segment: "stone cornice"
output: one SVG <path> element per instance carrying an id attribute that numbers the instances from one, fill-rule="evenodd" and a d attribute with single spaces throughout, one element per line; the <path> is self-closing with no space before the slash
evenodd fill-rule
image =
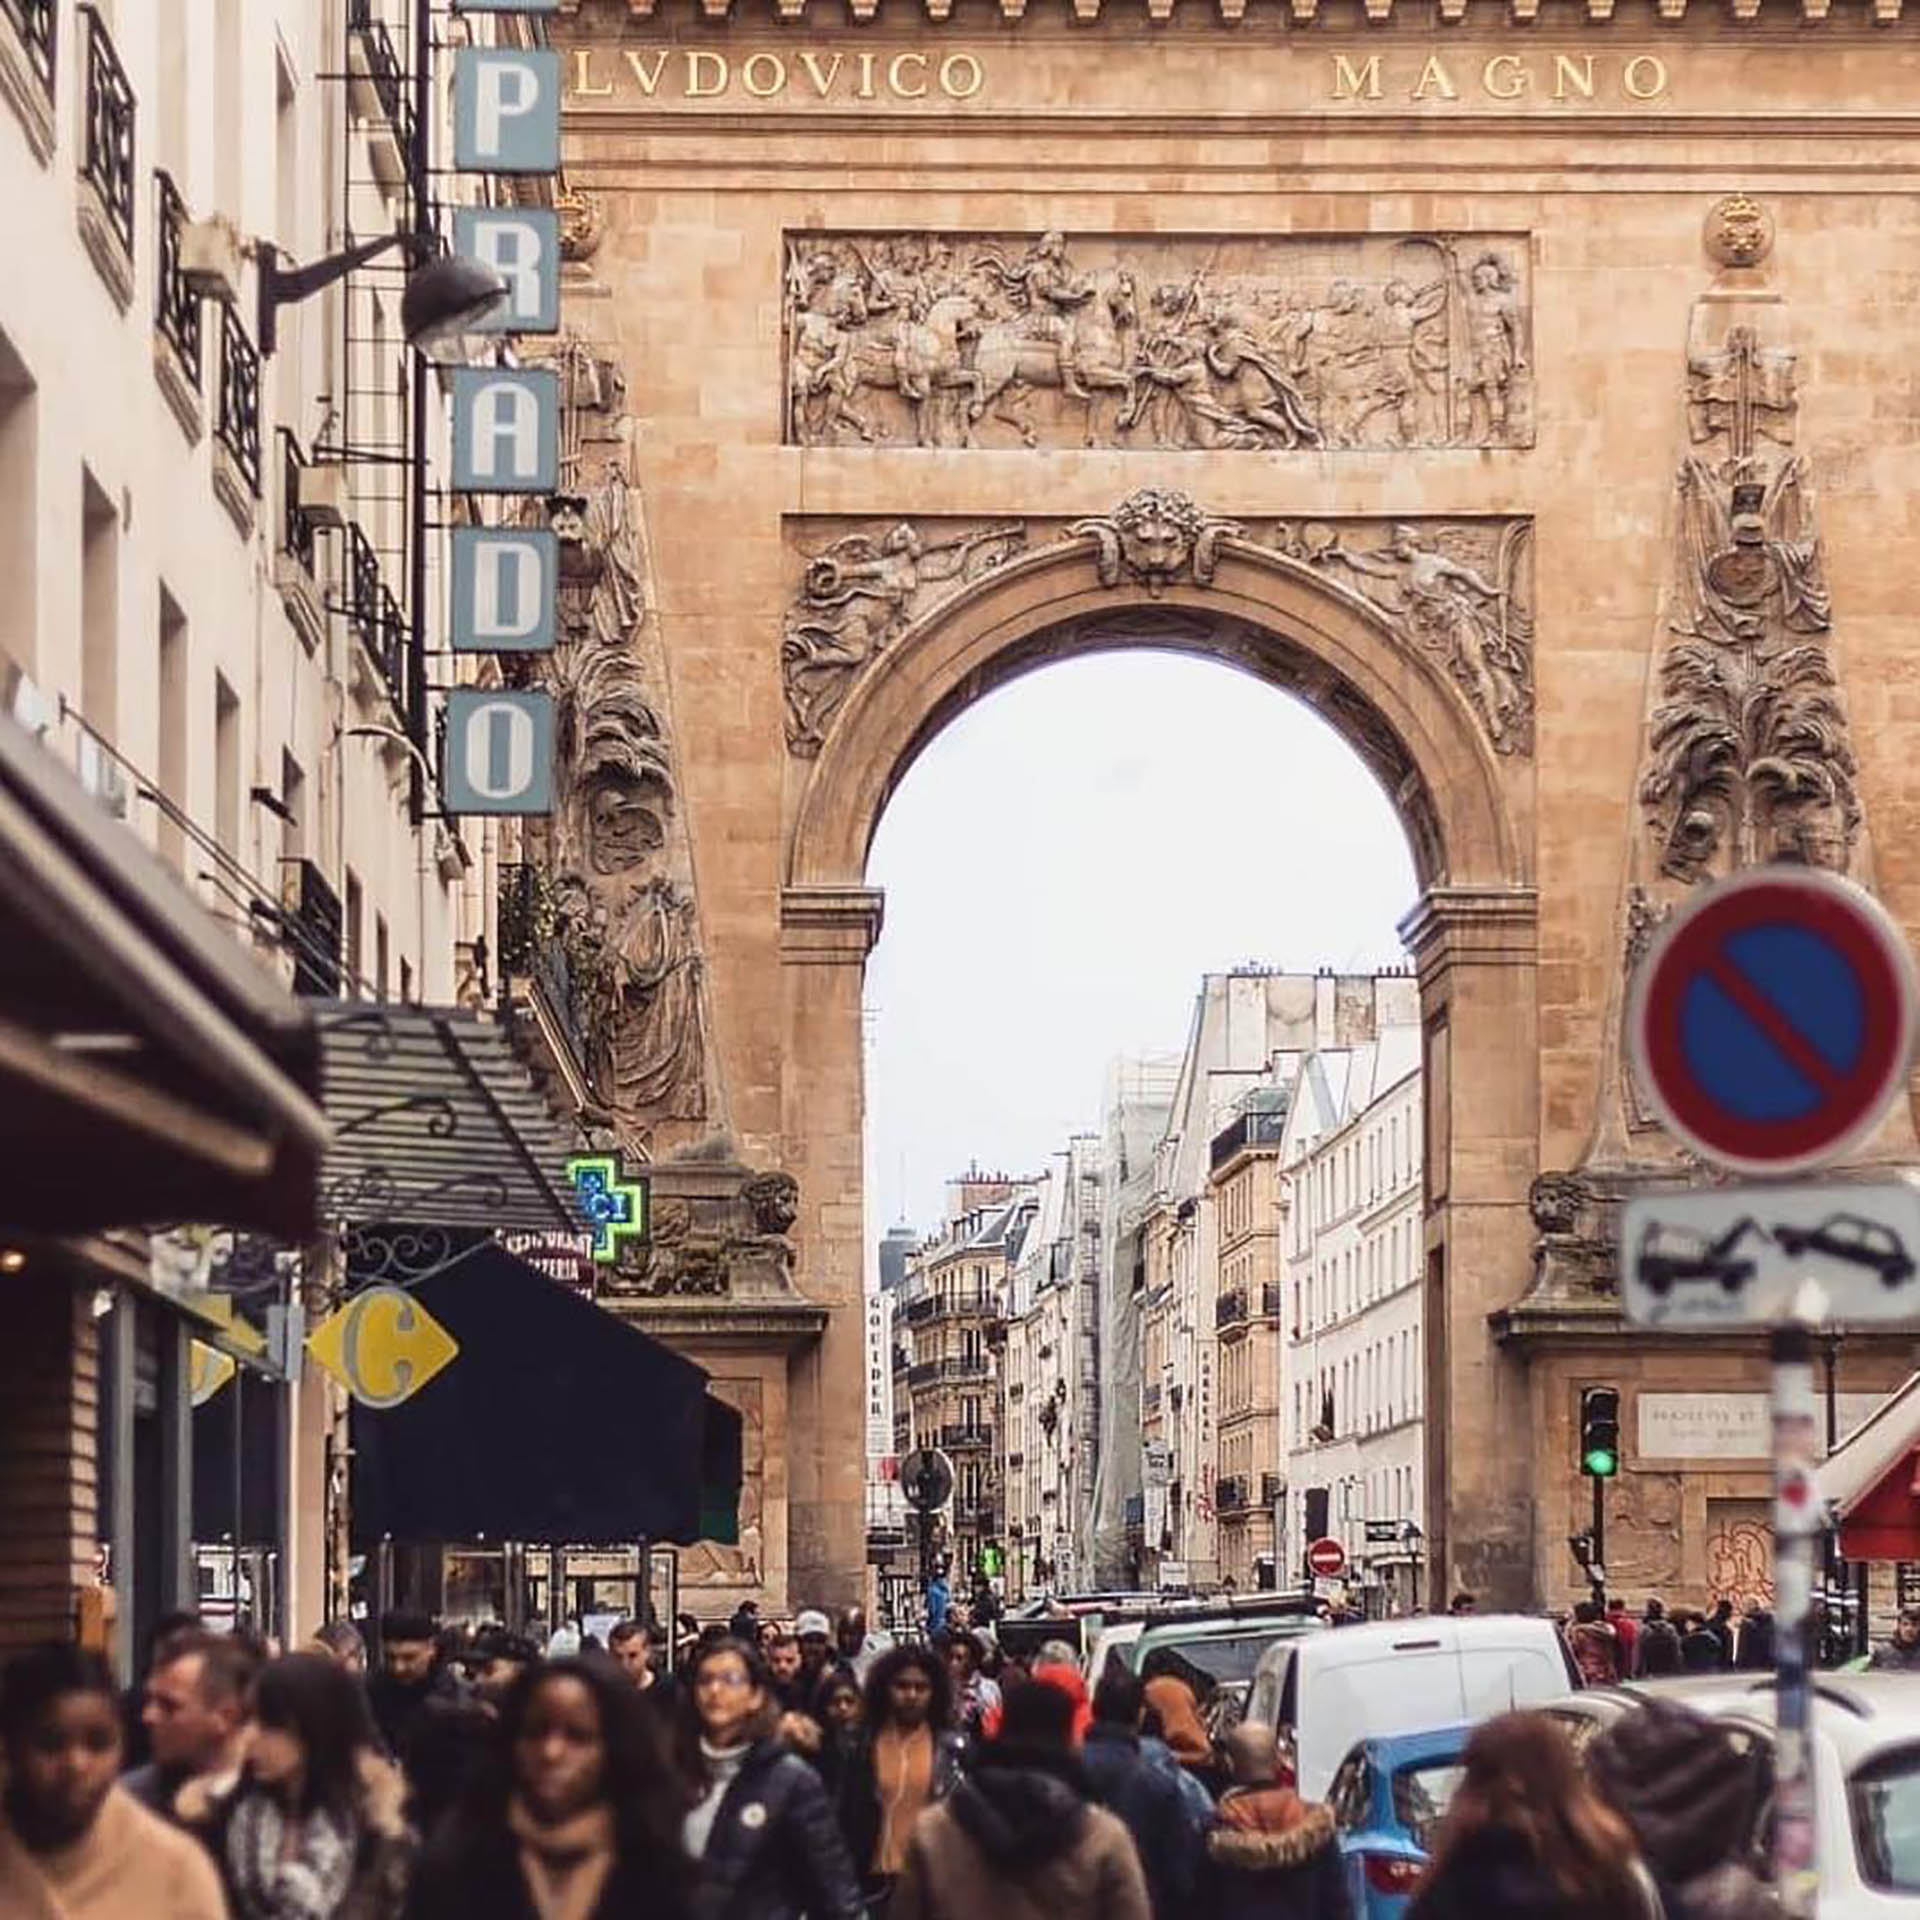
<path id="1" fill-rule="evenodd" d="M 1618 24 L 1627 32 L 1704 16 L 1711 25 L 1894 24 L 1902 19 L 1904 0 L 1623 0 L 1423 0 L 1288 0 L 1067 0 L 1072 21 L 1090 23 L 1103 17 L 1142 18 L 1155 24 L 1214 15 L 1229 25 L 1250 18 L 1257 25 L 1278 22 L 1337 31 L 1373 28 L 1397 22 L 1415 27 L 1544 28 Z M 831 27 L 876 21 L 884 9 L 882 0 L 559 0 L 560 14 L 614 21 L 672 18 Z M 956 0 L 884 0 L 888 17 L 919 16 L 937 24 L 952 20 Z M 1029 13 L 1029 0 L 993 0 L 1002 19 L 1018 22 Z M 1045 10 L 1050 24 L 1058 15 L 1050 5 Z"/>

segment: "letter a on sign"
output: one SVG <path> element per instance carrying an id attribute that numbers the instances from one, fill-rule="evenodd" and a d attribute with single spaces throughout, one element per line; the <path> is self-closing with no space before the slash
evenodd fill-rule
<path id="1" fill-rule="evenodd" d="M 450 647 L 456 652 L 547 652 L 554 647 L 558 541 L 551 529 L 466 528 L 453 531 Z"/>
<path id="2" fill-rule="evenodd" d="M 456 368 L 450 373 L 453 400 L 452 485 L 456 491 L 487 493 L 551 493 L 558 486 L 558 375 L 545 369 Z"/>
<path id="3" fill-rule="evenodd" d="M 546 814 L 552 807 L 555 720 L 552 697 L 545 693 L 458 688 L 447 695 L 444 782 L 447 811 L 455 815 Z"/>
<path id="4" fill-rule="evenodd" d="M 555 173 L 560 166 L 560 56 L 557 51 L 469 48 L 456 50 L 454 76 L 454 165 L 458 171 L 521 175 Z"/>

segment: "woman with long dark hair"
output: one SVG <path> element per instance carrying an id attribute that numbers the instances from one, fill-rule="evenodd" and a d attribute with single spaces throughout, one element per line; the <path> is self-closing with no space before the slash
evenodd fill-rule
<path id="1" fill-rule="evenodd" d="M 1660 1908 L 1628 1825 L 1595 1791 L 1580 1771 L 1571 1743 L 1556 1722 L 1539 1713 L 1511 1712 L 1485 1723 L 1472 1734 L 1463 1753 L 1464 1774 L 1438 1831 L 1429 1870 L 1408 1912 L 1408 1920 L 1575 1920 L 1653 1920 Z"/>
<path id="2" fill-rule="evenodd" d="M 704 1920 L 855 1920 L 863 1912 L 859 1889 L 840 1833 L 815 1770 L 774 1738 L 778 1715 L 766 1666 L 755 1648 L 730 1636 L 702 1647 L 690 1669 L 687 1712 L 682 1727 L 684 1843 L 699 1864 L 697 1911 Z"/>
<path id="3" fill-rule="evenodd" d="M 689 1913 L 690 1873 L 679 1839 L 680 1782 L 644 1700 L 611 1662 L 570 1658 L 527 1667 L 501 1696 L 499 1724 L 490 1763 L 432 1840 L 416 1872 L 408 1920 L 682 1920 Z"/>
<path id="4" fill-rule="evenodd" d="M 201 1782 L 190 1782 L 175 1802 L 184 1822 L 200 1830 L 221 1869 L 233 1920 L 400 1920 L 415 1846 L 404 1816 L 405 1787 L 397 1770 L 381 1756 L 365 1693 L 358 1681 L 327 1654 L 297 1653 L 266 1663 L 254 1685 L 254 1734 L 239 1782 L 226 1796 L 216 1796 Z"/>
<path id="5" fill-rule="evenodd" d="M 967 1742 L 952 1726 L 952 1688 L 946 1663 L 925 1646 L 903 1646 L 884 1653 L 870 1671 L 866 1687 L 865 1734 L 841 1799 L 842 1827 L 871 1912 L 882 1911 L 903 1864 L 913 1824 L 925 1808 L 946 1798 L 959 1780 Z"/>

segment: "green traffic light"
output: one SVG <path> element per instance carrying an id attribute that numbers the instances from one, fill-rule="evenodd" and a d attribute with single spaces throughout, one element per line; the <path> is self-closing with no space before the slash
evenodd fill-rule
<path id="1" fill-rule="evenodd" d="M 1601 1478 L 1612 1477 L 1617 1473 L 1618 1463 L 1617 1452 L 1601 1447 L 1592 1447 L 1587 1450 L 1583 1458 L 1583 1470 L 1588 1476 Z"/>

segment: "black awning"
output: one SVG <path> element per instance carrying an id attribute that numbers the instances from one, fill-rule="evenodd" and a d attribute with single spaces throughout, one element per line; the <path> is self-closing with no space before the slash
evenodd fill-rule
<path id="1" fill-rule="evenodd" d="M 578 1234 L 581 1230 L 564 1164 L 579 1148 L 573 1135 L 555 1119 L 500 1025 L 460 1009 L 388 1003 L 330 1005 L 321 1020 L 326 1110 L 334 1132 L 321 1179 L 321 1210 L 326 1219 L 351 1224 L 398 1222 L 421 1226 Z"/>
<path id="2" fill-rule="evenodd" d="M 287 992 L 136 838 L 88 796 L 49 751 L 11 719 L 0 717 L 0 1166 L 0 1222 L 28 1232 L 71 1233 L 189 1219 L 302 1237 L 313 1229 L 316 1168 L 327 1125 L 317 1102 L 318 1049 L 307 1006 Z"/>
<path id="3" fill-rule="evenodd" d="M 410 1290 L 460 1345 L 458 1357 L 407 1402 L 387 1411 L 353 1409 L 353 1528 L 357 1545 L 370 1546 L 384 1536 L 415 1543 L 487 1539 L 550 1543 L 731 1539 L 739 1480 L 740 1416 L 708 1394 L 703 1370 L 489 1242 Z M 708 1487 L 709 1473 L 731 1475 L 730 1485 Z"/>

